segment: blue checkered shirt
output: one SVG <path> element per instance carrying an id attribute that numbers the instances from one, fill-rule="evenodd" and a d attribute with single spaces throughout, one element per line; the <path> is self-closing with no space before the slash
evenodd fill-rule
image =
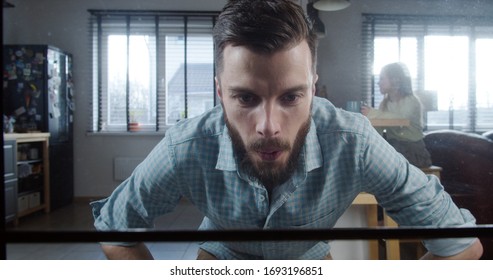
<path id="1" fill-rule="evenodd" d="M 109 198 L 92 203 L 96 229 L 101 230 L 123 230 L 129 228 L 153 228 L 153 219 L 173 210 L 181 198 L 185 197 L 195 205 L 205 216 L 200 228 L 210 230 L 235 229 L 286 229 L 331 228 L 360 192 L 372 192 L 390 216 L 403 226 L 417 225 L 438 227 L 461 226 L 474 226 L 475 220 L 469 211 L 456 207 L 435 176 L 427 176 L 411 165 L 384 140 L 361 114 L 351 113 L 336 108 L 325 99 L 315 98 L 313 102 L 311 126 L 301 153 L 298 167 L 290 179 L 269 193 L 260 183 L 251 179 L 239 170 L 233 152 L 232 143 L 224 122 L 222 107 L 218 106 L 201 116 L 183 121 L 170 128 L 163 139 L 134 171 L 132 175 L 117 188 Z M 220 259 L 321 259 L 329 253 L 330 247 L 327 241 L 267 241 L 263 242 L 205 242 L 200 246 Z M 426 240 L 425 245 L 431 252 L 443 256 L 454 255 L 473 243 L 472 238 Z"/>

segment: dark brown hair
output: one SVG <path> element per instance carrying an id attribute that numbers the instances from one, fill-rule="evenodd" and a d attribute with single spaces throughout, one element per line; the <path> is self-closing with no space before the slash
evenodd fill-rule
<path id="1" fill-rule="evenodd" d="M 239 46 L 243 46 L 257 53 L 272 53 L 292 47 L 306 40 L 311 51 L 313 68 L 315 71 L 316 65 L 317 37 L 308 18 L 301 7 L 290 0 L 230 0 L 224 7 L 222 12 L 219 16 L 213 31 L 213 35 L 215 47 L 215 60 L 217 73 L 221 73 L 223 65 L 223 54 L 224 48 L 228 45 Z"/>
<path id="2" fill-rule="evenodd" d="M 405 64 L 398 62 L 394 63 L 388 64 L 383 67 L 381 71 L 381 75 L 383 74 L 387 76 L 390 80 L 393 86 L 396 86 L 399 94 L 403 97 L 413 95 L 412 85 L 412 81 L 409 70 Z M 387 110 L 389 99 L 388 93 L 382 102 L 380 106 L 383 110 Z"/>

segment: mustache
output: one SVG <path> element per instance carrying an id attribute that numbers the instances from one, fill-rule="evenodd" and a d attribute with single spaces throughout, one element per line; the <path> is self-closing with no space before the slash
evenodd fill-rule
<path id="1" fill-rule="evenodd" d="M 248 145 L 248 149 L 256 151 L 263 150 L 274 150 L 281 151 L 288 150 L 292 147 L 291 146 L 288 142 L 278 138 L 268 139 L 262 138 L 256 140 Z"/>

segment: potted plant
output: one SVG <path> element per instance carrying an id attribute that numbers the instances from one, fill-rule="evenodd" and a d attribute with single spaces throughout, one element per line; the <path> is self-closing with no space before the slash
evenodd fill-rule
<path id="1" fill-rule="evenodd" d="M 132 132 L 139 131 L 140 131 L 140 125 L 139 120 L 142 115 L 143 115 L 143 111 L 140 109 L 132 109 L 134 110 L 130 110 L 129 115 L 130 118 L 128 126 L 128 130 Z"/>

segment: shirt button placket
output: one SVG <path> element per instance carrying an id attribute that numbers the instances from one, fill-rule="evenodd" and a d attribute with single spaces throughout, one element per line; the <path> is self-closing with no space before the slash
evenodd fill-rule
<path id="1" fill-rule="evenodd" d="M 269 205 L 267 197 L 267 193 L 265 189 L 259 189 L 261 188 L 257 189 L 257 196 L 256 194 L 257 199 L 257 203 L 260 214 L 261 212 L 265 217 L 269 212 Z"/>
<path id="2" fill-rule="evenodd" d="M 270 220 L 268 216 L 270 213 L 270 207 L 269 202 L 267 198 L 267 191 L 264 189 L 258 191 L 257 201 L 259 209 L 260 212 L 263 213 L 266 218 L 266 222 L 264 225 L 264 229 L 266 229 L 270 228 L 269 224 L 271 223 L 267 222 Z M 273 249 L 269 242 L 260 242 L 260 246 L 263 253 L 263 256 L 268 259 L 270 258 L 271 250 Z"/>

